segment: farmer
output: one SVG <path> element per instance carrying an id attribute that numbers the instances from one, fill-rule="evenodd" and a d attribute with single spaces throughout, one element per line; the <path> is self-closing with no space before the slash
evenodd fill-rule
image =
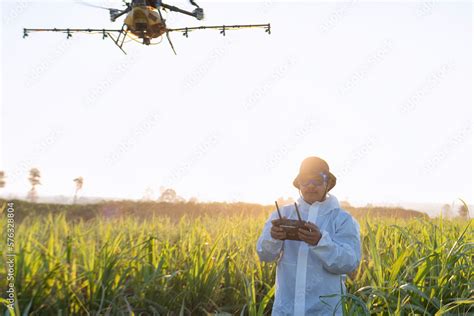
<path id="1" fill-rule="evenodd" d="M 272 315 L 334 315 L 342 315 L 342 308 L 340 302 L 342 293 L 346 293 L 345 281 L 346 275 L 354 271 L 359 265 L 361 256 L 359 224 L 352 216 L 341 208 L 336 197 L 327 193 L 336 185 L 336 178 L 329 170 L 328 164 L 323 160 L 317 157 L 308 157 L 302 162 L 299 173 L 292 183 L 301 192 L 297 204 L 302 220 L 308 222 L 305 229 L 299 229 L 298 236 L 300 240 L 286 240 L 286 234 L 283 228 L 277 227 L 279 216 L 277 212 L 273 212 L 267 221 L 257 243 L 257 251 L 261 261 L 270 262 L 277 260 L 276 283 L 276 289 Z M 298 219 L 294 205 L 288 205 L 280 209 L 281 215 L 289 219 Z"/>

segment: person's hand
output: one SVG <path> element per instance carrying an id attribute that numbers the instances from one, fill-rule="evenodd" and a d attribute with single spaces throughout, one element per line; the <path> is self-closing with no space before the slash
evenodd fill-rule
<path id="1" fill-rule="evenodd" d="M 275 239 L 282 240 L 286 239 L 286 233 L 282 227 L 276 226 L 280 223 L 281 219 L 277 219 L 272 221 L 271 236 L 271 237 Z M 287 217 L 282 217 L 285 218 Z"/>
<path id="2" fill-rule="evenodd" d="M 311 245 L 317 245 L 322 236 L 322 235 L 319 229 L 315 224 L 308 222 L 305 225 L 306 229 L 300 228 L 298 231 L 298 235 L 301 240 Z"/>

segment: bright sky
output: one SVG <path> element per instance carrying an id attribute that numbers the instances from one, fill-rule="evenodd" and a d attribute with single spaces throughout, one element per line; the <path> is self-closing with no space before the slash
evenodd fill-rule
<path id="1" fill-rule="evenodd" d="M 7 183 L 2 193 L 26 195 L 29 189 L 28 170 L 35 166 L 41 170 L 42 184 L 38 189 L 40 195 L 73 195 L 75 177 L 84 177 L 83 195 L 141 199 L 147 190 L 158 197 L 161 186 L 172 187 L 185 198 L 195 196 L 202 200 L 271 202 L 281 196 L 299 196 L 291 184 L 302 160 L 314 154 L 327 160 L 338 181 L 333 194 L 354 203 L 405 202 L 450 202 L 461 196 L 472 204 L 472 130 L 472 2 L 276 2 L 197 2 L 205 9 L 206 19 L 200 22 L 178 14 L 168 14 L 168 27 L 272 22 L 271 36 L 260 29 L 229 31 L 224 38 L 216 31 L 196 31 L 187 39 L 179 34 L 171 35 L 178 55 L 173 54 L 167 42 L 148 47 L 132 42 L 125 45 L 128 55 L 124 55 L 109 39 L 103 40 L 100 35 L 75 34 L 69 41 L 63 34 L 37 33 L 22 39 L 22 27 L 49 27 L 120 28 L 120 22 L 110 23 L 107 11 L 80 5 L 76 1 L 46 2 L 24 2 L 2 1 L 1 77 L 1 145 L 0 170 L 5 170 Z M 121 0 L 91 1 L 97 5 L 121 7 Z M 193 10 L 188 2 L 171 0 L 167 3 Z"/>

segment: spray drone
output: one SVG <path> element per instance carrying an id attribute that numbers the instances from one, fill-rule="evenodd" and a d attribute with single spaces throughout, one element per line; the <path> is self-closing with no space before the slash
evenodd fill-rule
<path id="1" fill-rule="evenodd" d="M 30 29 L 26 28 L 22 31 L 24 39 L 32 32 L 56 32 L 65 33 L 68 40 L 75 33 L 82 33 L 101 34 L 103 39 L 109 38 L 125 53 L 123 46 L 127 37 L 146 45 L 155 44 L 153 40 L 158 39 L 165 35 L 174 53 L 176 53 L 172 42 L 169 33 L 174 32 L 180 32 L 187 38 L 189 33 L 196 30 L 213 29 L 219 30 L 221 35 L 226 36 L 226 31 L 247 28 L 264 28 L 266 33 L 271 34 L 270 24 L 225 25 L 217 26 L 205 26 L 174 28 L 168 28 L 162 15 L 162 11 L 167 11 L 176 12 L 196 18 L 198 20 L 204 20 L 204 10 L 197 5 L 195 1 L 190 0 L 191 4 L 196 7 L 192 12 L 184 10 L 174 6 L 163 3 L 161 0 L 132 0 L 130 3 L 124 2 L 126 7 L 122 10 L 113 8 L 109 8 L 88 4 L 87 5 L 108 10 L 110 14 L 110 19 L 113 23 L 120 17 L 125 16 L 121 29 L 77 29 L 71 28 L 61 29 L 57 28 L 49 29 Z"/>

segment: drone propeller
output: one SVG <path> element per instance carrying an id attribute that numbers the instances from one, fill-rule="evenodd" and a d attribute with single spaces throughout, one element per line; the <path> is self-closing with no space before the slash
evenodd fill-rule
<path id="1" fill-rule="evenodd" d="M 193 0 L 189 0 L 192 5 L 198 8 L 200 8 L 200 6 Z"/>
<path id="2" fill-rule="evenodd" d="M 174 46 L 170 38 L 169 32 L 166 32 L 166 36 L 175 55 L 177 55 L 176 51 L 175 50 Z"/>
<path id="3" fill-rule="evenodd" d="M 80 0 L 76 0 L 76 2 L 82 5 L 83 5 L 96 8 L 108 10 L 110 14 L 110 18 L 113 23 L 116 19 L 121 16 L 127 13 L 131 10 L 131 6 L 128 2 L 123 1 L 127 8 L 123 10 L 112 8 L 105 7 L 93 4 Z"/>
<path id="4" fill-rule="evenodd" d="M 112 22 L 115 22 L 116 19 L 121 16 L 131 11 L 132 8 L 133 7 L 129 6 L 124 10 L 122 11 L 114 9 L 109 10 L 110 14 L 110 18 Z"/>
<path id="5" fill-rule="evenodd" d="M 93 4 L 80 0 L 76 0 L 75 2 L 82 5 L 96 8 L 108 10 L 116 10 L 120 11 L 120 10 L 112 8 L 110 8 L 106 7 Z"/>
<path id="6" fill-rule="evenodd" d="M 189 1 L 192 5 L 196 7 L 196 9 L 192 12 L 195 18 L 199 20 L 203 20 L 204 18 L 204 10 L 193 0 L 189 0 Z"/>
<path id="7" fill-rule="evenodd" d="M 160 7 L 172 11 L 177 12 L 194 17 L 199 20 L 205 19 L 204 18 L 204 13 L 203 9 L 196 5 L 194 1 L 193 3 L 198 7 L 191 12 L 181 9 L 175 6 L 169 5 L 161 2 Z M 193 0 L 189 0 L 191 1 Z"/>

